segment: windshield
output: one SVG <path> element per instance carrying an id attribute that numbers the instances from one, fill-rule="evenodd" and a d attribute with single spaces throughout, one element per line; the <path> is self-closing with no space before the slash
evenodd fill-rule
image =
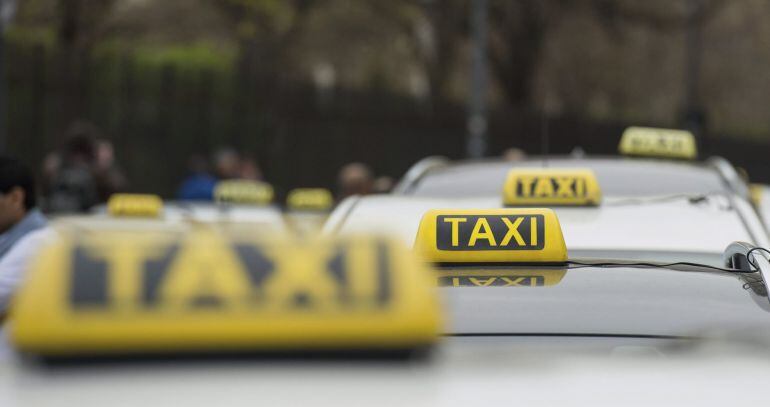
<path id="1" fill-rule="evenodd" d="M 631 197 L 658 195 L 701 195 L 727 190 L 717 172 L 704 166 L 695 164 L 649 160 L 597 159 L 580 159 L 560 158 L 550 159 L 546 163 L 540 159 L 515 162 L 494 161 L 462 164 L 431 170 L 407 193 L 417 196 L 433 197 L 482 196 L 499 196 L 508 171 L 512 168 L 548 166 L 550 168 L 591 168 L 595 173 L 604 195 Z"/>

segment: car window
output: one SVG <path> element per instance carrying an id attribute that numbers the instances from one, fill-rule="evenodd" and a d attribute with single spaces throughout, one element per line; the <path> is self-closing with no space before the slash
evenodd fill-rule
<path id="1" fill-rule="evenodd" d="M 508 171 L 515 167 L 536 167 L 541 166 L 571 168 L 579 167 L 593 169 L 604 194 L 611 196 L 628 196 L 673 195 L 677 194 L 694 195 L 713 193 L 728 190 L 716 171 L 698 164 L 632 159 L 580 159 L 560 158 L 548 160 L 547 164 L 540 159 L 515 162 L 483 162 L 459 164 L 429 171 L 408 193 L 416 196 L 437 197 L 482 196 L 499 196 Z"/>

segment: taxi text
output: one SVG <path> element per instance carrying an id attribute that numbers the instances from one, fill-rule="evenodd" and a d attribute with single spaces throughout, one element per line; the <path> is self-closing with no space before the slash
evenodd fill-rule
<path id="1" fill-rule="evenodd" d="M 210 309 L 235 311 L 239 310 L 273 312 L 326 312 L 382 309 L 390 304 L 392 295 L 389 246 L 373 243 L 355 251 L 342 246 L 331 246 L 326 250 L 318 250 L 278 254 L 257 244 L 230 242 L 212 239 L 204 245 L 170 244 L 159 248 L 137 243 L 115 247 L 101 247 L 90 245 L 75 245 L 72 256 L 69 301 L 74 310 L 104 310 L 112 313 L 149 311 L 185 313 Z"/>
<path id="2" fill-rule="evenodd" d="M 438 281 L 440 286 L 463 287 L 463 286 L 482 287 L 538 287 L 544 285 L 545 279 L 543 276 L 440 276 Z"/>
<path id="3" fill-rule="evenodd" d="M 521 176 L 516 179 L 514 192 L 519 198 L 585 198 L 587 195 L 587 186 L 586 179 L 579 177 L 557 176 Z"/>
<path id="4" fill-rule="evenodd" d="M 519 215 L 515 216 L 503 215 L 438 215 L 436 225 L 436 241 L 438 250 L 541 250 L 544 246 L 544 215 Z"/>

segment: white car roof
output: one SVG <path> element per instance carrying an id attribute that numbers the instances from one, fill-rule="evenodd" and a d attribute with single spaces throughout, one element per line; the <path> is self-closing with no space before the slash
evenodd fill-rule
<path id="1" fill-rule="evenodd" d="M 564 338 L 448 338 L 432 360 L 415 363 L 371 362 L 348 363 L 243 361 L 214 363 L 161 363 L 75 367 L 50 370 L 12 360 L 0 362 L 0 405 L 7 407 L 36 406 L 180 406 L 191 407 L 275 405 L 286 406 L 432 406 L 570 405 L 623 406 L 674 405 L 722 406 L 726 404 L 749 404 L 759 397 L 758 391 L 745 390 L 746 376 L 761 383 L 770 379 L 765 352 L 756 352 L 755 348 L 728 348 L 716 353 L 703 350 L 670 357 L 659 354 L 653 340 L 626 339 L 622 346 L 616 338 L 570 338 L 570 343 L 590 341 L 597 349 L 569 354 L 550 350 L 564 346 Z M 729 376 L 724 372 L 741 372 Z"/>
<path id="2" fill-rule="evenodd" d="M 744 241 L 760 245 L 765 243 L 765 236 L 757 236 L 749 230 L 732 200 L 720 195 L 714 195 L 694 204 L 685 197 L 666 199 L 651 199 L 647 201 L 606 198 L 601 207 L 568 207 L 554 208 L 560 220 L 568 250 L 634 250 L 680 252 L 722 253 L 729 244 L 735 241 Z M 476 198 L 446 199 L 383 195 L 363 197 L 341 205 L 326 225 L 326 233 L 354 234 L 379 233 L 400 237 L 408 246 L 413 244 L 422 215 L 430 209 L 443 208 L 501 208 L 500 198 Z"/>
<path id="3" fill-rule="evenodd" d="M 770 185 L 757 185 L 760 191 L 759 201 L 757 204 L 757 210 L 765 223 L 765 225 L 770 225 Z"/>
<path id="4" fill-rule="evenodd" d="M 110 227 L 114 225 L 143 228 L 164 227 L 182 225 L 192 222 L 264 226 L 268 229 L 280 232 L 286 231 L 286 227 L 282 211 L 276 206 L 220 205 L 208 202 L 183 203 L 165 202 L 160 217 L 156 218 L 136 218 L 114 217 L 107 214 L 105 205 L 98 207 L 89 215 L 63 216 L 55 218 L 58 224 L 76 223 L 82 225 L 97 227 Z"/>
<path id="5" fill-rule="evenodd" d="M 692 195 L 719 192 L 731 192 L 729 186 L 716 169 L 703 163 L 698 162 L 616 157 L 588 157 L 584 158 L 568 157 L 535 157 L 520 161 L 487 160 L 475 161 L 461 161 L 433 168 L 423 174 L 404 194 L 426 197 L 459 197 L 463 196 L 488 197 L 499 196 L 508 172 L 514 168 L 586 168 L 594 171 L 605 196 L 630 197 L 683 194 Z"/>

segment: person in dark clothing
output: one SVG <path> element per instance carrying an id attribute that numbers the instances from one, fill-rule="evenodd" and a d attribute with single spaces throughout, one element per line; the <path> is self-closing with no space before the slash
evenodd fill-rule
<path id="1" fill-rule="evenodd" d="M 208 166 L 205 158 L 200 155 L 194 155 L 190 157 L 188 165 L 189 169 L 189 174 L 181 183 L 177 191 L 177 199 L 185 201 L 209 201 L 213 200 L 213 191 L 218 180 L 209 173 Z"/>
<path id="2" fill-rule="evenodd" d="M 0 155 L 0 315 L 4 314 L 11 298 L 22 281 L 30 260 L 34 258 L 39 248 L 50 238 L 52 231 L 47 226 L 47 220 L 37 208 L 36 191 L 33 177 L 28 168 L 16 159 Z"/>
<path id="3" fill-rule="evenodd" d="M 95 171 L 96 151 L 96 143 L 93 135 L 96 131 L 92 125 L 77 123 L 70 128 L 68 138 L 58 159 L 57 166 L 51 173 L 50 178 L 46 184 L 47 188 L 45 192 L 46 202 L 45 208 L 48 212 L 61 213 L 70 213 L 85 212 L 100 202 L 98 193 L 97 178 Z"/>

